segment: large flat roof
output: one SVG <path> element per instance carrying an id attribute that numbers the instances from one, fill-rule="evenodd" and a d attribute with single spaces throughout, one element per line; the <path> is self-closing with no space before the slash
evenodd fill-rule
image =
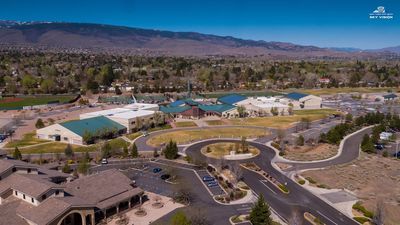
<path id="1" fill-rule="evenodd" d="M 94 117 L 86 119 L 72 121 L 61 123 L 59 124 L 62 126 L 76 134 L 80 135 L 78 136 L 82 136 L 87 132 L 88 132 L 92 134 L 96 134 L 97 131 L 101 131 L 105 129 L 113 129 L 122 130 L 126 128 L 120 124 L 109 119 L 103 116 L 97 116 L 99 117 Z"/>
<path id="2" fill-rule="evenodd" d="M 127 119 L 131 119 L 139 117 L 153 115 L 154 113 L 154 111 L 148 110 L 140 110 L 134 111 L 135 110 L 130 110 L 125 112 L 114 114 L 111 116 L 108 117 L 113 118 L 118 118 Z"/>
<path id="3" fill-rule="evenodd" d="M 98 111 L 86 113 L 79 115 L 82 117 L 88 117 L 105 116 L 110 116 L 116 114 L 122 113 L 124 112 L 131 111 L 131 109 L 125 108 L 113 108 L 115 109 L 111 109 Z"/>

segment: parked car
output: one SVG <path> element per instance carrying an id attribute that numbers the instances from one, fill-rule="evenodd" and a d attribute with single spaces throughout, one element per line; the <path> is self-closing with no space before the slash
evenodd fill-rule
<path id="1" fill-rule="evenodd" d="M 166 180 L 170 178 L 171 176 L 168 174 L 164 174 L 159 177 L 163 180 Z"/>
<path id="2" fill-rule="evenodd" d="M 218 182 L 214 181 L 210 181 L 212 182 L 208 182 L 207 185 L 209 187 L 214 187 L 218 186 Z"/>
<path id="3" fill-rule="evenodd" d="M 395 156 L 393 157 L 400 158 L 400 152 L 397 152 L 397 156 L 396 153 L 392 155 Z"/>
<path id="4" fill-rule="evenodd" d="M 385 145 L 380 143 L 376 143 L 378 144 L 375 144 L 375 149 L 379 150 L 383 150 L 385 147 Z"/>
<path id="5" fill-rule="evenodd" d="M 101 164 L 105 165 L 103 164 L 108 164 L 108 160 L 105 158 L 104 157 L 101 161 Z"/>
<path id="6" fill-rule="evenodd" d="M 154 168 L 153 171 L 153 173 L 158 173 L 162 171 L 162 169 L 160 168 Z"/>
<path id="7" fill-rule="evenodd" d="M 210 176 L 209 176 L 203 176 L 202 180 L 204 181 L 202 182 L 208 182 L 216 180 L 212 177 Z"/>

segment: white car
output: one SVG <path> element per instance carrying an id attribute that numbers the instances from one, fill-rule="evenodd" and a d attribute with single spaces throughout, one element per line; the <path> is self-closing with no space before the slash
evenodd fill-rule
<path id="1" fill-rule="evenodd" d="M 106 158 L 104 158 L 101 160 L 101 164 L 108 164 L 108 162 Z"/>

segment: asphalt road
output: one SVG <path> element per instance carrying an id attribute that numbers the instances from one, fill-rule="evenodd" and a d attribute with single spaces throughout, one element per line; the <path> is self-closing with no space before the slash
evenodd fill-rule
<path id="1" fill-rule="evenodd" d="M 281 183 L 286 185 L 291 192 L 288 194 L 284 194 L 269 182 L 262 182 L 265 178 L 253 172 L 245 170 L 243 176 L 246 183 L 258 194 L 263 194 L 270 206 L 286 219 L 289 219 L 294 211 L 298 211 L 300 213 L 309 212 L 318 217 L 326 224 L 339 225 L 343 224 L 350 225 L 358 223 L 344 215 L 328 204 L 299 185 L 277 170 L 271 165 L 271 161 L 275 156 L 276 152 L 263 144 L 254 142 L 249 142 L 249 144 L 260 149 L 260 155 L 250 159 L 232 162 L 228 161 L 227 163 L 233 163 L 251 161 L 255 163 L 261 168 Z M 344 143 L 344 148 L 342 154 L 336 158 L 322 162 L 310 163 L 293 163 L 299 170 L 325 167 L 349 162 L 357 158 L 359 154 L 359 145 L 364 134 L 370 132 L 371 129 L 367 129 L 359 133 L 348 138 Z M 186 154 L 192 158 L 200 159 L 212 164 L 218 160 L 207 158 L 200 152 L 201 148 L 207 145 L 223 141 L 227 141 L 232 142 L 232 140 L 211 140 L 202 142 L 189 146 L 186 150 Z"/>

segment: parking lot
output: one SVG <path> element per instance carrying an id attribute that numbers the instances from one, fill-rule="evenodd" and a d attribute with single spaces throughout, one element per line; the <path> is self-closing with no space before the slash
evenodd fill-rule
<path id="1" fill-rule="evenodd" d="M 217 195 L 225 194 L 225 191 L 221 188 L 219 184 L 215 186 L 209 187 L 207 186 L 207 182 L 203 182 L 203 183 L 205 186 L 214 196 Z M 211 174 L 206 170 L 199 170 L 195 172 L 199 175 L 200 179 L 207 176 L 211 176 Z"/>

